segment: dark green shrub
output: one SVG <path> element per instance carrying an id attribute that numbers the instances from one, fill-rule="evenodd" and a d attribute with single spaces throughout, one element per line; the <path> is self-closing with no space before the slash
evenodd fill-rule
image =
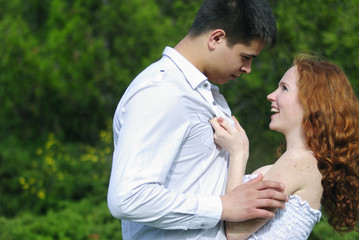
<path id="1" fill-rule="evenodd" d="M 121 232 L 121 226 L 120 221 L 113 218 L 109 212 L 105 201 L 99 204 L 86 200 L 82 200 L 84 201 L 63 204 L 62 209 L 55 211 L 50 211 L 44 215 L 41 216 L 30 213 L 20 214 L 17 218 L 11 219 L 0 217 L 0 239 L 13 240 L 52 240 L 56 239 L 61 240 L 103 240 L 122 239 Z"/>
<path id="2" fill-rule="evenodd" d="M 334 230 L 322 217 L 322 219 L 315 227 L 309 239 L 310 240 L 336 240 L 340 239 L 341 240 L 355 240 L 359 239 L 359 233 L 357 232 L 353 232 L 345 234 L 340 234 L 334 231 Z"/>
<path id="3" fill-rule="evenodd" d="M 31 210 L 35 213 L 45 213 L 50 209 L 58 209 L 63 201 L 75 201 L 89 197 L 94 201 L 100 202 L 105 201 L 106 197 L 109 175 L 111 167 L 112 145 L 112 134 L 111 130 L 104 130 L 100 132 L 100 141 L 96 148 L 90 145 L 69 143 L 64 144 L 52 134 L 49 134 L 48 138 L 42 146 L 30 149 L 24 147 L 18 142 L 14 141 L 14 145 L 10 149 L 8 143 L 0 144 L 0 178 L 2 179 L 0 190 L 0 215 L 13 216 L 25 210 Z"/>

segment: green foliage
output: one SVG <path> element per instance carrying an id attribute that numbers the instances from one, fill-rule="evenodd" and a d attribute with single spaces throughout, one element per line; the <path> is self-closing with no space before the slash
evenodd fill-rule
<path id="1" fill-rule="evenodd" d="M 339 240 L 337 239 L 344 240 L 355 240 L 359 239 L 359 232 L 353 232 L 345 234 L 341 234 L 334 231 L 332 227 L 324 220 L 322 219 L 314 228 L 309 240 Z"/>
<path id="2" fill-rule="evenodd" d="M 0 239 L 13 240 L 51 240 L 55 239 L 62 240 L 100 240 L 122 239 L 120 221 L 113 219 L 108 210 L 105 202 L 97 204 L 87 200 L 83 200 L 75 203 L 67 203 L 63 205 L 61 210 L 48 212 L 44 215 L 34 215 L 31 213 L 22 213 L 19 217 L 12 219 L 0 217 Z"/>
<path id="3" fill-rule="evenodd" d="M 24 210 L 31 210 L 35 213 L 43 213 L 50 209 L 56 209 L 60 207 L 63 201 L 75 201 L 86 198 L 90 198 L 94 201 L 103 202 L 106 198 L 109 175 L 111 166 L 112 142 L 112 130 L 102 130 L 100 133 L 101 140 L 99 144 L 96 148 L 92 146 L 83 144 L 63 144 L 51 132 L 44 145 L 34 149 L 25 148 L 13 139 L 10 143 L 6 142 L 0 145 L 1 153 L 0 164 L 1 162 L 0 175 L 2 181 L 0 192 L 0 215 L 13 216 Z"/>
<path id="4" fill-rule="evenodd" d="M 6 47 L 0 48 L 0 82 L 1 86 L 0 99 L 2 103 L 0 125 L 4 136 L 11 133 L 30 140 L 52 131 L 65 140 L 78 140 L 93 143 L 98 139 L 98 129 L 104 128 L 107 120 L 111 119 L 118 101 L 133 77 L 146 66 L 159 57 L 169 38 L 179 34 L 175 28 L 182 23 L 181 19 L 174 24 L 167 15 L 161 14 L 161 10 L 154 0 L 142 1 L 143 0 L 123 1 L 86 1 L 82 0 L 70 1 L 61 0 L 47 1 L 30 1 L 25 4 L 18 0 L 16 1 L 0 1 L 2 8 L 0 20 L 0 45 Z"/>
<path id="5" fill-rule="evenodd" d="M 28 146 L 19 146 L 17 140 L 12 137 L 8 137 L 5 141 L 1 141 L 0 148 L 0 177 L 1 181 L 0 188 L 0 215 L 11 216 L 15 212 L 22 208 L 22 203 L 26 202 L 26 198 L 23 194 L 23 191 L 19 183 L 18 179 L 23 173 L 27 171 L 28 162 L 32 159 L 31 155 L 31 151 Z"/>

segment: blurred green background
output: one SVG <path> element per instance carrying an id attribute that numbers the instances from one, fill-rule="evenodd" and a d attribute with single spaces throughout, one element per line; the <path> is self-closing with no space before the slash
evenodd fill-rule
<path id="1" fill-rule="evenodd" d="M 0 211 L 0 240 L 53 240 L 121 239 L 120 221 L 112 218 L 107 209 L 106 198 L 113 146 L 112 139 L 112 118 L 117 104 L 126 88 L 135 76 L 150 63 L 159 59 L 165 46 L 173 46 L 186 35 L 202 0 L 11 0 L 0 0 Z M 251 74 L 220 87 L 230 106 L 249 136 L 251 149 L 248 173 L 262 165 L 273 162 L 276 148 L 283 140 L 282 135 L 268 130 L 270 105 L 266 98 L 267 94 L 274 90 L 283 73 L 290 67 L 294 56 L 299 52 L 311 52 L 336 63 L 343 68 L 357 92 L 359 85 L 359 0 L 269 0 L 277 19 L 278 43 L 272 50 L 265 49 L 254 62 Z M 323 218 L 315 228 L 310 239 L 359 239 L 359 233 L 340 235 L 334 232 Z"/>

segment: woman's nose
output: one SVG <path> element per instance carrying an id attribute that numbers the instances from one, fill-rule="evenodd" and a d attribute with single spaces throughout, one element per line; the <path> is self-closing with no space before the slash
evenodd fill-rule
<path id="1" fill-rule="evenodd" d="M 275 91 L 267 95 L 267 100 L 272 101 L 270 102 L 274 101 L 275 97 L 274 92 L 275 94 Z"/>

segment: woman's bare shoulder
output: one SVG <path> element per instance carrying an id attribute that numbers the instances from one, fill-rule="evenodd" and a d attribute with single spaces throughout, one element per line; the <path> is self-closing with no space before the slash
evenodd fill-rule
<path id="1" fill-rule="evenodd" d="M 307 201 L 312 208 L 316 209 L 320 209 L 320 202 L 323 190 L 321 183 L 322 176 L 317 166 L 317 160 L 312 152 L 308 151 L 298 152 L 294 153 L 290 153 L 289 157 L 292 161 L 290 166 L 292 170 L 293 178 L 296 181 L 300 182 L 300 185 L 297 185 L 297 189 L 293 189 L 292 194 L 299 196 L 303 200 Z"/>
<path id="2" fill-rule="evenodd" d="M 298 149 L 296 150 L 291 150 L 287 151 L 276 161 L 275 165 L 282 165 L 285 167 L 301 168 L 310 166 L 311 167 L 316 166 L 317 162 L 317 161 L 314 155 L 311 151 Z"/>
<path id="3" fill-rule="evenodd" d="M 286 187 L 285 193 L 291 194 L 299 190 L 308 185 L 308 182 L 312 181 L 314 173 L 316 173 L 317 169 L 316 160 L 313 154 L 309 151 L 301 150 L 297 150 L 286 151 L 271 167 L 264 167 L 264 179 L 273 180 L 283 183 Z"/>
<path id="4" fill-rule="evenodd" d="M 259 168 L 252 173 L 255 174 L 260 174 L 260 173 L 264 175 L 268 172 L 273 165 L 273 164 L 269 165 L 266 165 Z"/>

